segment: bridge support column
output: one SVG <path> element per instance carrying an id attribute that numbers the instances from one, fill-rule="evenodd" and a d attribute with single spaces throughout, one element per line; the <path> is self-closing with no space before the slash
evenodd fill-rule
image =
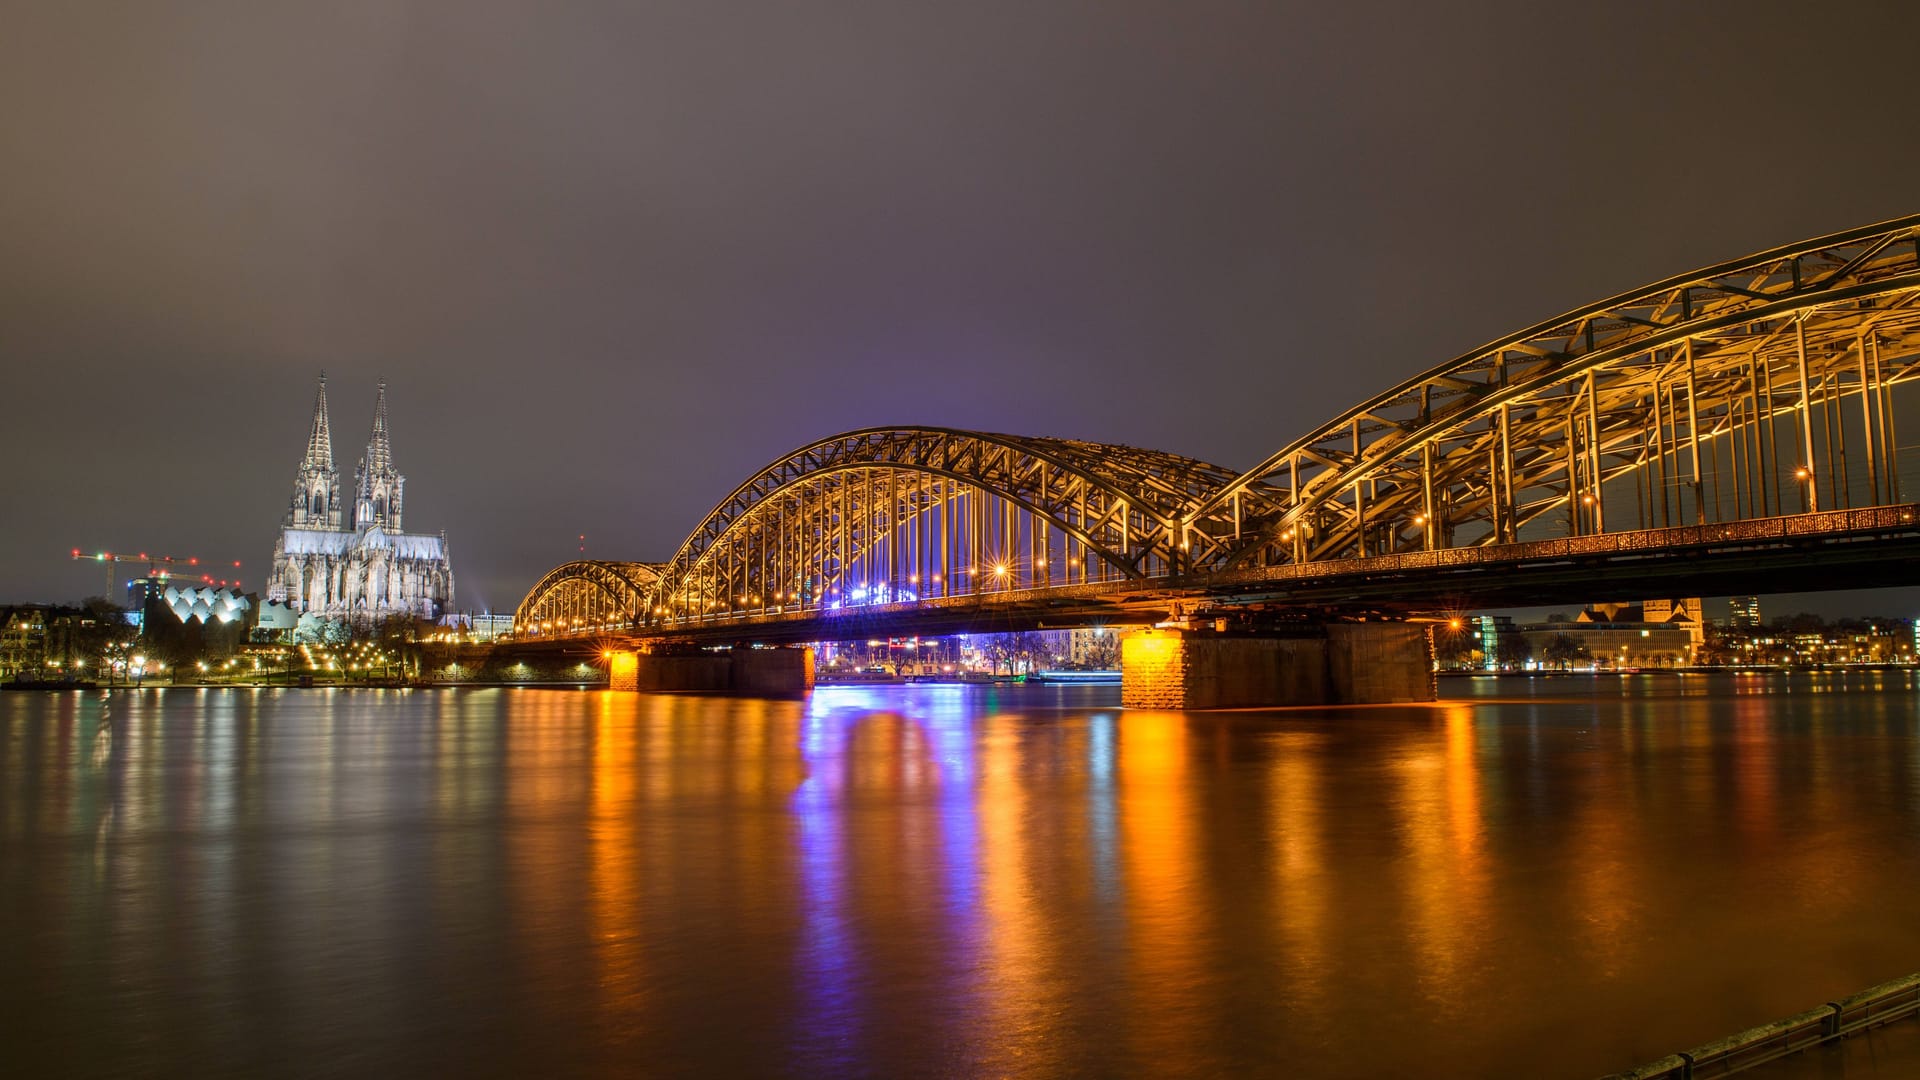
<path id="1" fill-rule="evenodd" d="M 1330 684 L 1337 704 L 1373 704 L 1434 701 L 1437 696 L 1433 651 L 1428 625 L 1399 622 L 1370 622 L 1366 623 L 1335 623 L 1327 625 Z"/>
<path id="2" fill-rule="evenodd" d="M 614 651 L 609 654 L 609 678 L 608 689 L 616 691 L 635 691 L 639 689 L 637 677 L 639 654 L 631 651 Z"/>
<path id="3" fill-rule="evenodd" d="M 815 654 L 811 648 L 779 648 L 767 649 L 735 648 L 730 657 L 730 692 L 739 696 L 781 698 L 801 698 L 811 692 L 815 683 Z"/>
<path id="4" fill-rule="evenodd" d="M 814 652 L 809 648 L 750 649 L 737 648 L 725 653 L 703 652 L 680 654 L 615 651 L 609 658 L 609 690 L 637 692 L 684 692 L 725 694 L 748 697 L 797 698 L 806 696 L 814 687 Z"/>
<path id="5" fill-rule="evenodd" d="M 1221 633 L 1191 630 L 1147 630 L 1128 635 L 1122 642 L 1122 702 L 1125 707 L 1175 710 L 1432 701 L 1435 696 L 1431 646 L 1424 626 L 1404 623 L 1332 623 L 1281 633 Z"/>

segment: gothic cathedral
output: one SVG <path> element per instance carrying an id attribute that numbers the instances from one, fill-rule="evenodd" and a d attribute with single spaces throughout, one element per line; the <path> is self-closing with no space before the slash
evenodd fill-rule
<path id="1" fill-rule="evenodd" d="M 324 372 L 320 379 L 308 442 L 274 554 L 267 599 L 285 603 L 309 617 L 364 624 L 394 616 L 435 620 L 452 609 L 453 583 L 445 535 L 408 534 L 402 528 L 404 478 L 394 467 L 389 440 L 385 380 L 380 381 L 370 440 L 356 471 L 352 503 L 343 500 L 338 472 L 333 465 Z"/>

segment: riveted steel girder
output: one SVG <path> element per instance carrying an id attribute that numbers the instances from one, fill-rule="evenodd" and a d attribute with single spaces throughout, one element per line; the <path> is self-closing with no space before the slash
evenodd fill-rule
<path id="1" fill-rule="evenodd" d="M 570 633 L 631 629 L 645 610 L 659 571 L 659 564 L 589 560 L 578 560 L 563 564 L 548 573 L 530 590 L 515 612 L 515 626 L 522 631 L 557 624 Z"/>
<path id="2" fill-rule="evenodd" d="M 567 563 L 530 592 L 520 618 L 563 611 L 623 617 L 639 632 L 840 616 L 840 610 L 937 600 L 944 610 L 990 593 L 1033 598 L 1070 585 L 1078 596 L 1163 588 L 1197 594 L 1260 579 L 1263 567 L 1310 574 L 1313 566 L 1576 538 L 1671 535 L 1667 530 L 1911 504 L 1920 464 L 1899 441 L 1898 389 L 1920 378 L 1920 215 L 1792 244 L 1682 275 L 1578 309 L 1495 341 L 1361 403 L 1242 474 L 1178 455 L 1124 446 L 936 428 L 874 428 L 838 435 L 792 452 L 753 475 L 713 509 L 666 564 Z"/>
<path id="3" fill-rule="evenodd" d="M 1898 445 L 1891 436 L 1891 389 L 1920 375 L 1920 215 L 1823 237 L 1685 274 L 1548 320 L 1433 369 L 1351 409 L 1195 503 L 1186 521 L 1194 567 L 1223 569 L 1584 534 L 1614 528 L 1743 519 L 1831 504 L 1860 506 L 1897 502 Z"/>
<path id="4" fill-rule="evenodd" d="M 1230 470 L 1176 455 L 1124 446 L 936 428 L 875 428 L 839 435 L 785 455 L 738 487 L 710 513 L 664 567 L 647 618 L 655 624 L 865 601 L 878 597 L 994 591 L 1037 582 L 1108 576 L 1135 580 L 1164 575 L 1180 563 L 1180 518 L 1193 501 L 1233 478 Z"/>

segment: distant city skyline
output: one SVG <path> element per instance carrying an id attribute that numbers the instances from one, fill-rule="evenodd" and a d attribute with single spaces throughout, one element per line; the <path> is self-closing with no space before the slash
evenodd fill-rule
<path id="1" fill-rule="evenodd" d="M 1827 619 L 1858 618 L 1920 619 L 1920 590 L 1901 589 L 1844 590 L 1804 593 L 1758 594 L 1762 623 L 1802 613 L 1815 614 Z M 1508 615 L 1518 620 L 1543 620 L 1555 614 L 1574 615 L 1580 609 L 1566 605 L 1489 609 L 1486 613 Z M 1707 621 L 1726 625 L 1729 621 L 1729 595 L 1702 597 L 1702 612 Z M 1597 597 L 1594 602 L 1606 602 L 1612 598 Z"/>

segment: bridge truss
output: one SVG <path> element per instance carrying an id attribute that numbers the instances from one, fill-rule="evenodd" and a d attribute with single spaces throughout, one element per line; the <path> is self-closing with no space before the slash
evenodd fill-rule
<path id="1" fill-rule="evenodd" d="M 1164 577 L 1183 564 L 1178 545 L 1180 515 L 1193 501 L 1234 478 L 1231 470 L 1163 452 L 1061 439 L 1026 438 L 941 428 L 899 428 L 852 432 L 794 451 L 749 479 L 713 510 L 663 568 L 647 621 L 654 625 L 754 615 L 838 611 L 860 606 Z"/>
<path id="2" fill-rule="evenodd" d="M 636 628 L 648 606 L 659 572 L 658 564 L 588 560 L 576 560 L 557 567 L 536 584 L 515 612 L 515 629 L 549 636 L 627 631 Z"/>
<path id="3" fill-rule="evenodd" d="M 1661 282 L 1529 328 L 1410 380 L 1340 415 L 1197 503 L 1183 524 L 1195 565 L 1220 569 L 1279 565 L 1743 519 L 1902 502 L 1894 390 L 1920 376 L 1920 216 L 1780 248 Z"/>
<path id="4" fill-rule="evenodd" d="M 1920 215 L 1794 244 L 1659 282 L 1531 327 L 1420 375 L 1351 409 L 1242 474 L 1173 454 L 1124 446 L 936 428 L 876 428 L 839 435 L 793 452 L 764 468 L 721 501 L 665 564 L 567 563 L 530 592 L 517 626 L 604 627 L 658 635 L 707 624 L 812 618 L 893 605 L 951 608 L 956 597 L 1030 602 L 1038 594 L 1207 591 L 1280 573 L 1293 580 L 1320 567 L 1344 576 L 1372 560 L 1777 518 L 1789 515 L 1907 505 L 1920 465 L 1899 441 L 1896 400 L 1920 372 Z"/>

